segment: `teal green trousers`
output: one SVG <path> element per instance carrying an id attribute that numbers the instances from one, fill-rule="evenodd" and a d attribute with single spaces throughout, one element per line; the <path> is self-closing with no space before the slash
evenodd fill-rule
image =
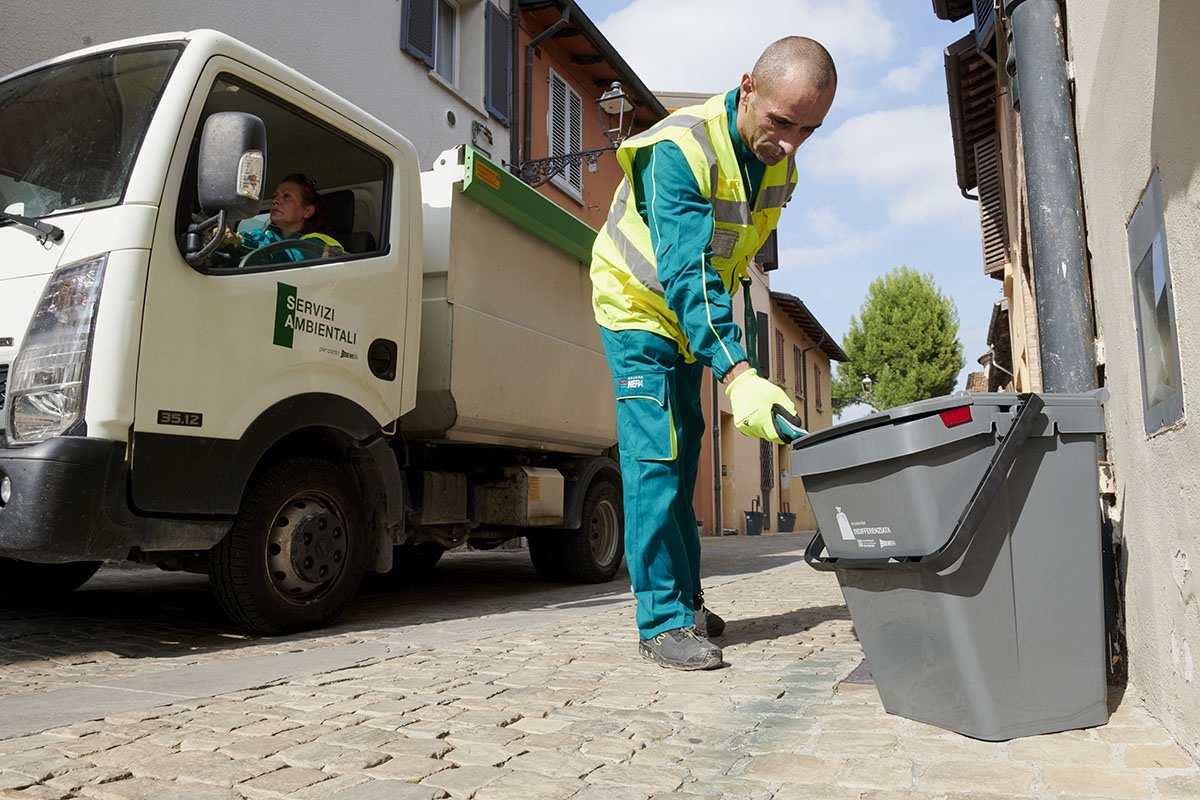
<path id="1" fill-rule="evenodd" d="M 648 639 L 664 631 L 694 625 L 693 597 L 700 593 L 700 542 L 693 507 L 700 449 L 705 426 L 700 400 L 700 389 L 704 366 L 686 362 L 673 342 L 656 334 L 635 330 L 613 331 L 600 329 L 614 383 L 624 498 L 626 562 L 637 603 L 636 621 L 641 639 Z"/>

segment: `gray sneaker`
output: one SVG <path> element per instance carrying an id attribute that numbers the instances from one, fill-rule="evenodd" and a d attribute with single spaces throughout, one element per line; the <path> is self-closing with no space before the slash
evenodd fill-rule
<path id="1" fill-rule="evenodd" d="M 698 634 L 703 637 L 710 639 L 720 636 L 727 626 L 724 620 L 705 606 L 703 597 L 703 593 L 694 596 L 695 627 Z"/>
<path id="2" fill-rule="evenodd" d="M 640 641 L 639 650 L 643 657 L 654 661 L 664 667 L 686 670 L 703 670 L 718 668 L 722 662 L 722 652 L 720 648 L 698 635 L 694 627 L 685 627 L 666 631 L 651 638 Z"/>

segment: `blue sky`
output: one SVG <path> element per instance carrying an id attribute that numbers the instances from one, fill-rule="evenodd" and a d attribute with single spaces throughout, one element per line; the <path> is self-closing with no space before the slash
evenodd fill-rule
<path id="1" fill-rule="evenodd" d="M 800 183 L 779 224 L 781 268 L 771 276 L 772 289 L 799 296 L 839 343 L 862 304 L 871 281 L 902 264 L 933 275 L 936 283 L 956 304 L 967 363 L 957 387 L 963 389 L 967 372 L 980 369 L 975 360 L 987 350 L 986 335 L 992 304 L 1002 296 L 1002 283 L 983 274 L 977 203 L 962 198 L 955 179 L 942 50 L 971 31 L 969 18 L 954 24 L 935 18 L 930 0 L 640 0 L 579 0 L 579 4 L 652 91 L 716 93 L 733 88 L 768 43 L 790 33 L 811 36 L 828 47 L 839 69 L 839 92 L 824 126 L 802 147 L 798 159 Z"/>

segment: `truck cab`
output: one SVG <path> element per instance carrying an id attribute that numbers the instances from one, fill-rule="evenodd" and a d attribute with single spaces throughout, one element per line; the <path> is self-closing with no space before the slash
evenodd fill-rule
<path id="1" fill-rule="evenodd" d="M 137 39 L 78 52 L 13 74 L 0 83 L 0 573 L 21 590 L 74 589 L 104 561 L 132 560 L 208 573 L 221 606 L 242 626 L 271 634 L 320 626 L 334 618 L 353 595 L 364 570 L 389 570 L 395 555 L 425 560 L 469 539 L 487 545 L 529 534 L 539 568 L 550 577 L 573 571 L 563 548 L 596 554 L 584 579 L 610 579 L 619 564 L 619 480 L 607 451 L 615 444 L 615 422 L 582 408 L 586 421 L 545 437 L 523 427 L 508 437 L 455 436 L 463 426 L 450 382 L 452 349 L 436 337 L 461 344 L 444 264 L 430 266 L 420 169 L 412 145 L 373 117 L 278 62 L 219 32 L 198 31 Z M 273 189 L 293 173 L 315 190 L 333 225 L 325 240 L 290 239 L 252 251 L 230 245 L 233 234 L 267 226 Z M 597 349 L 582 331 L 584 391 L 595 394 Z M 519 513 L 499 512 L 488 486 L 517 492 Z M 558 498 L 546 513 L 530 492 L 531 481 Z M 462 184 L 461 163 L 471 160 L 460 148 L 444 156 Z M 607 486 L 599 514 L 583 501 L 600 484 Z M 552 348 L 565 337 L 557 330 L 532 340 Z M 405 437 L 404 419 L 423 419 L 417 437 Z M 422 306 L 433 303 L 437 325 L 422 324 Z M 418 393 L 439 407 L 422 414 Z M 490 216 L 479 225 L 513 226 Z"/>

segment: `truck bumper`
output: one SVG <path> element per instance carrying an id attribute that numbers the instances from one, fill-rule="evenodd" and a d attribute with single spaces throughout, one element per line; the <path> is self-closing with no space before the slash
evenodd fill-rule
<path id="1" fill-rule="evenodd" d="M 0 450 L 0 480 L 7 478 L 11 483 L 11 495 L 6 503 L 0 503 L 0 555 L 29 561 L 48 562 L 119 559 L 127 556 L 133 535 L 126 497 L 127 469 L 124 443 L 109 440 L 69 437 L 58 437 L 32 446 Z"/>

